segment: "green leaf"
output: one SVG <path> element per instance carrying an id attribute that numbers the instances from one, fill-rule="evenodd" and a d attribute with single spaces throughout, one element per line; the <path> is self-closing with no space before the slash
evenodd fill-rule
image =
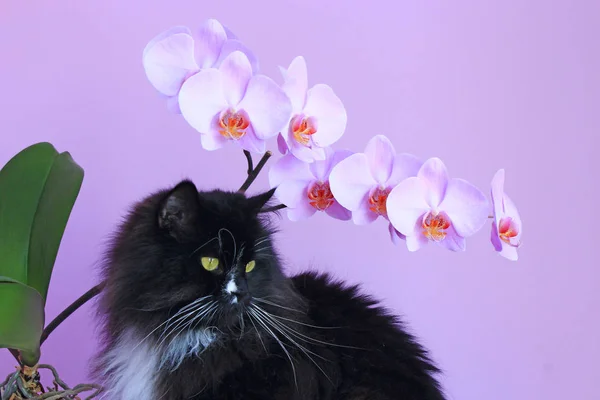
<path id="1" fill-rule="evenodd" d="M 0 348 L 5 347 L 17 349 L 23 352 L 36 354 L 39 350 L 39 339 L 42 333 L 44 325 L 44 308 L 42 296 L 34 289 L 30 287 L 8 278 L 0 276 L 0 319 Z"/>
<path id="2" fill-rule="evenodd" d="M 58 153 L 50 143 L 39 143 L 25 149 L 12 158 L 0 172 L 0 276 L 4 278 L 0 283 L 1 289 L 0 296 L 0 311 L 20 320 L 0 319 L 0 347 L 25 347 L 25 342 L 31 348 L 39 344 L 39 331 L 37 342 L 28 342 L 30 334 L 24 334 L 22 329 L 34 327 L 39 323 L 38 316 L 43 313 L 53 268 L 66 225 L 81 187 L 84 174 L 83 170 L 72 158 L 68 152 Z M 22 332 L 23 341 L 13 344 L 5 339 L 15 340 L 15 332 Z M 22 314 L 17 314 L 7 311 L 6 308 L 19 309 Z M 37 293 L 42 302 L 35 301 L 32 291 Z M 11 326 L 16 326 L 15 330 L 8 333 Z M 10 300 L 20 305 L 5 302 Z M 23 304 L 31 308 L 24 308 Z"/>

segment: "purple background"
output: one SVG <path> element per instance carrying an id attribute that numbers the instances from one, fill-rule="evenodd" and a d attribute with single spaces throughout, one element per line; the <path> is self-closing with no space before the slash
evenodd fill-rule
<path id="1" fill-rule="evenodd" d="M 295 55 L 306 56 L 310 85 L 322 82 L 331 85 L 348 108 L 348 129 L 340 145 L 361 152 L 372 134 L 388 134 L 399 151 L 443 158 L 452 176 L 466 178 L 488 193 L 490 180 L 498 168 L 507 168 L 506 190 L 520 208 L 525 230 L 520 262 L 512 263 L 495 254 L 489 241 L 489 225 L 468 241 L 467 253 L 451 253 L 432 246 L 413 254 L 391 244 L 384 221 L 363 228 L 319 216 L 299 224 L 282 220 L 278 243 L 294 272 L 311 266 L 361 284 L 403 315 L 445 371 L 443 382 L 450 399 L 473 400 L 598 399 L 600 349 L 600 278 L 598 258 L 592 250 L 599 232 L 597 205 L 597 167 L 592 170 L 592 155 L 597 146 L 600 81 L 598 2 L 522 0 L 504 1 L 302 1 L 124 1 L 120 0 L 32 2 L 3 0 L 0 6 L 0 164 L 4 164 L 15 152 L 37 141 L 51 141 L 61 150 L 69 150 L 86 170 L 86 178 L 63 241 L 48 299 L 48 321 L 96 282 L 96 266 L 108 235 L 130 203 L 152 191 L 189 176 L 204 188 L 237 188 L 244 178 L 245 159 L 235 147 L 212 153 L 201 150 L 198 134 L 179 117 L 171 114 L 146 80 L 141 64 L 141 51 L 150 38 L 175 24 L 194 26 L 212 16 L 227 25 L 259 54 L 263 72 L 281 82 L 276 65 L 287 66 Z M 91 308 L 86 306 L 60 327 L 43 347 L 43 361 L 53 363 L 72 384 L 86 380 L 86 361 L 96 346 Z M 15 363 L 4 350 L 0 356 L 0 373 L 9 373 Z M 266 189 L 266 173 L 252 189 Z"/>

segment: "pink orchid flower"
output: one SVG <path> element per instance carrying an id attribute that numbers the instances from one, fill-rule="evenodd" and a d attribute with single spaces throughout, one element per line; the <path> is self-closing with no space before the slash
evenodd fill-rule
<path id="1" fill-rule="evenodd" d="M 293 60 L 287 70 L 280 68 L 284 78 L 283 89 L 292 102 L 292 114 L 287 127 L 278 138 L 278 149 L 285 155 L 288 150 L 297 158 L 307 163 L 325 159 L 325 148 L 330 146 L 340 139 L 346 129 L 347 117 L 345 109 L 341 101 L 329 86 L 324 84 L 317 84 L 308 90 L 307 70 L 306 63 L 303 57 L 299 56 Z"/>
<path id="2" fill-rule="evenodd" d="M 167 98 L 167 104 L 173 112 L 179 113 L 178 94 L 185 80 L 202 69 L 213 67 L 217 68 L 228 55 L 235 51 L 242 51 L 249 59 L 254 73 L 258 72 L 258 61 L 252 52 L 230 31 L 215 19 L 207 19 L 194 35 L 188 27 L 178 26 L 174 27 L 158 35 L 147 44 L 143 52 L 143 64 L 148 80 L 160 94 Z"/>
<path id="3" fill-rule="evenodd" d="M 212 68 L 204 69 L 187 79 L 180 90 L 179 99 L 182 115 L 191 126 L 201 133 L 201 142 L 204 149 L 209 150 L 219 149 L 229 142 L 237 142 L 242 148 L 251 152 L 264 153 L 266 148 L 265 140 L 274 137 L 285 127 L 291 112 L 291 104 L 289 99 L 280 87 L 271 79 L 262 75 L 253 75 L 251 65 L 245 54 L 240 51 L 234 51 L 225 58 L 218 69 Z"/>
<path id="4" fill-rule="evenodd" d="M 381 216 L 388 220 L 387 209 L 387 203 L 388 195 L 395 186 L 403 180 L 411 176 L 415 176 L 423 163 L 415 156 L 408 154 L 397 154 L 395 148 L 388 138 L 382 135 L 377 135 L 369 141 L 363 153 L 354 154 L 341 162 L 333 169 L 330 178 L 332 192 L 342 206 L 352 211 L 354 224 L 363 225 L 371 223 Z M 397 239 L 404 239 L 403 235 L 390 225 L 389 229 L 392 240 L 397 244 Z"/>
<path id="5" fill-rule="evenodd" d="M 389 220 L 397 230 L 406 236 L 406 243 L 409 251 L 415 251 L 432 241 L 452 251 L 465 251 L 465 238 L 471 236 L 483 227 L 488 217 L 489 204 L 484 194 L 477 188 L 465 180 L 459 179 L 449 179 L 446 167 L 439 158 L 429 158 L 419 170 L 416 177 L 411 177 L 401 182 L 389 193 L 387 207 Z"/>
<path id="6" fill-rule="evenodd" d="M 318 211 L 322 211 L 334 218 L 341 220 L 350 220 L 351 212 L 340 205 L 330 190 L 329 176 L 333 167 L 353 153 L 345 150 L 334 151 L 330 148 L 325 148 L 325 160 L 318 160 L 309 164 L 303 162 L 294 157 L 293 154 L 288 154 L 280 158 L 269 171 L 269 179 L 271 187 L 276 187 L 275 196 L 286 206 L 289 219 L 295 221 L 306 219 L 312 216 Z"/>
<path id="7" fill-rule="evenodd" d="M 494 176 L 491 183 L 491 194 L 493 207 L 494 219 L 491 232 L 491 242 L 500 255 L 512 261 L 518 261 L 518 255 L 517 250 L 520 246 L 520 241 L 522 230 L 522 225 L 520 217 L 516 207 L 512 200 L 504 193 L 504 187 L 505 173 L 504 169 L 500 169 Z"/>

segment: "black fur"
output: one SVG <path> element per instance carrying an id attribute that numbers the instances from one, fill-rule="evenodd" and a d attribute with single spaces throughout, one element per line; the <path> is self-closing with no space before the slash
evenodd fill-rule
<path id="1" fill-rule="evenodd" d="M 114 354 L 120 337 L 132 331 L 150 344 L 157 355 L 165 354 L 171 340 L 192 330 L 211 329 L 217 338 L 199 354 L 187 357 L 178 365 L 157 367 L 157 379 L 151 400 L 265 400 L 274 399 L 297 400 L 393 400 L 440 400 L 444 397 L 434 376 L 439 372 L 422 347 L 403 328 L 399 320 L 353 286 L 349 287 L 323 274 L 305 273 L 290 278 L 285 276 L 271 240 L 273 232 L 267 215 L 259 213 L 272 196 L 273 190 L 248 199 L 242 194 L 217 191 L 199 193 L 193 183 L 184 181 L 171 190 L 158 192 L 136 205 L 114 238 L 103 271 L 106 286 L 99 303 L 104 347 L 94 362 L 95 374 L 109 386 L 120 370 L 111 366 L 108 354 Z M 212 311 L 180 332 L 172 329 L 176 324 L 158 326 L 202 296 L 213 296 L 199 303 Z M 211 257 L 220 259 L 220 267 L 210 273 L 200 263 L 200 257 Z M 229 294 L 223 290 L 236 270 L 235 283 L 239 293 Z M 134 398 L 111 392 L 110 400 L 129 400 Z M 182 318 L 183 325 L 200 315 L 200 311 Z M 245 267 L 250 260 L 257 262 L 254 270 L 246 274 Z"/>

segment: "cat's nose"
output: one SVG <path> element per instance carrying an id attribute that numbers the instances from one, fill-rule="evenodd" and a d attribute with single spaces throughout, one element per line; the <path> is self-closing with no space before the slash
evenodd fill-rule
<path id="1" fill-rule="evenodd" d="M 251 298 L 246 279 L 234 279 L 227 283 L 225 291 L 231 296 L 232 303 L 238 303 L 246 305 L 250 302 Z"/>

